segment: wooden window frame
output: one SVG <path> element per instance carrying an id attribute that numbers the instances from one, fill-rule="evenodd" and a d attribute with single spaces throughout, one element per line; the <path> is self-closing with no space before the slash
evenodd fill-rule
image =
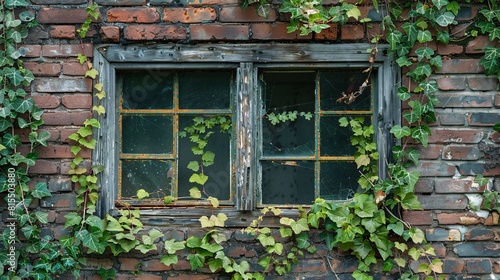
<path id="1" fill-rule="evenodd" d="M 233 114 L 237 121 L 234 125 L 235 135 L 235 194 L 234 207 L 219 209 L 229 217 L 226 226 L 247 226 L 249 221 L 258 214 L 258 205 L 255 199 L 255 188 L 258 183 L 256 159 L 257 145 L 253 140 L 257 132 L 256 105 L 259 101 L 257 75 L 258 68 L 270 65 L 277 67 L 310 67 L 310 69 L 340 67 L 349 68 L 353 67 L 360 68 L 368 66 L 370 44 L 344 44 L 340 45 L 318 44 L 211 44 L 187 45 L 159 44 L 157 45 L 110 45 L 96 46 L 94 53 L 94 67 L 99 70 L 107 97 L 99 102 L 106 108 L 106 114 L 98 116 L 101 126 L 96 135 L 97 143 L 92 159 L 93 164 L 106 166 L 105 171 L 99 174 L 100 198 L 98 202 L 98 212 L 103 216 L 114 212 L 118 184 L 117 171 L 119 140 L 117 126 L 116 101 L 115 94 L 116 72 L 121 69 L 140 69 L 165 65 L 177 67 L 220 67 L 232 64 L 237 69 L 236 110 Z M 400 70 L 391 55 L 387 55 L 388 45 L 379 45 L 374 64 L 377 78 L 375 87 L 378 94 L 373 119 L 380 156 L 379 163 L 379 176 L 385 179 L 387 172 L 387 163 L 391 161 L 392 147 L 395 141 L 389 131 L 395 125 L 401 123 L 401 104 L 395 91 L 401 80 Z M 141 209 L 142 218 L 147 224 L 156 225 L 185 224 L 197 223 L 199 217 L 213 212 L 209 207 L 166 207 L 161 209 L 155 208 Z M 291 207 L 289 213 L 293 216 L 296 210 Z"/>

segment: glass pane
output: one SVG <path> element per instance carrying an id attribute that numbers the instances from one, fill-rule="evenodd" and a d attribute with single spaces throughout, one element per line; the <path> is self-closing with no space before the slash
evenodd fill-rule
<path id="1" fill-rule="evenodd" d="M 315 74 L 311 72 L 302 73 L 264 72 L 263 76 L 263 80 L 265 88 L 263 92 L 263 99 L 265 103 L 265 113 L 268 114 L 272 113 L 277 114 L 293 111 L 309 113 L 315 114 Z M 307 120 L 300 116 L 296 120 L 283 122 L 273 125 L 268 119 L 264 118 L 262 134 L 263 142 L 263 151 L 264 155 L 312 156 L 315 148 L 314 119 Z"/>
<path id="2" fill-rule="evenodd" d="M 356 168 L 356 164 L 352 162 L 320 162 L 320 197 L 331 200 L 345 200 L 353 197 L 358 189 L 358 185 L 357 181 L 360 177 L 360 173 Z"/>
<path id="3" fill-rule="evenodd" d="M 130 71 L 122 72 L 118 74 L 123 85 L 123 92 L 122 109 L 169 109 L 173 107 L 173 73 L 169 71 L 147 70 L 143 70 L 141 71 Z"/>
<path id="4" fill-rule="evenodd" d="M 349 104 L 345 103 L 344 100 L 338 103 L 338 99 L 343 97 L 343 93 L 347 95 L 360 90 L 360 87 L 365 81 L 368 76 L 368 73 L 363 73 L 363 69 L 342 69 L 344 70 L 326 71 L 320 72 L 320 108 L 325 111 L 332 110 L 371 110 L 371 85 L 364 89 L 361 94 L 352 100 L 346 99 Z"/>
<path id="5" fill-rule="evenodd" d="M 229 109 L 230 105 L 231 80 L 232 72 L 230 71 L 199 71 L 193 70 L 191 71 L 184 71 L 179 73 L 179 107 L 182 109 Z"/>
<path id="6" fill-rule="evenodd" d="M 354 155 L 355 149 L 351 144 L 350 140 L 352 135 L 352 129 L 344 127 L 340 127 L 339 122 L 340 117 L 328 117 L 324 116 L 320 118 L 320 129 L 321 131 L 320 136 L 321 156 L 350 156 Z"/>
<path id="7" fill-rule="evenodd" d="M 172 161 L 156 160 L 122 160 L 121 163 L 122 170 L 121 179 L 121 197 L 131 197 L 136 196 L 136 194 L 139 189 L 143 189 L 150 193 L 150 198 L 160 198 L 171 194 L 172 170 Z"/>
<path id="8" fill-rule="evenodd" d="M 228 200 L 230 197 L 231 171 L 230 150 L 230 144 L 231 134 L 220 132 L 220 128 L 217 126 L 212 130 L 207 130 L 206 133 L 198 135 L 204 139 L 208 132 L 213 132 L 208 139 L 208 144 L 203 148 L 204 152 L 210 151 L 215 153 L 214 164 L 209 166 L 201 166 L 201 155 L 194 155 L 192 149 L 196 144 L 190 141 L 189 134 L 185 137 L 179 139 L 179 152 L 178 156 L 179 168 L 179 172 L 178 193 L 179 197 L 189 197 L 189 189 L 195 186 L 201 190 L 204 188 L 207 195 L 215 197 L 222 200 Z M 196 172 L 187 168 L 188 164 L 193 161 L 197 161 L 200 170 L 195 173 L 202 173 L 209 177 L 204 186 L 194 183 L 189 182 L 189 178 Z M 184 131 L 184 127 L 193 125 L 193 116 L 180 118 L 180 131 Z"/>
<path id="9" fill-rule="evenodd" d="M 122 153 L 134 153 L 159 154 L 172 153 L 172 145 L 173 141 L 172 132 L 172 118 L 164 116 L 122 116 Z"/>
<path id="10" fill-rule="evenodd" d="M 311 204 L 315 201 L 314 180 L 314 162 L 306 161 L 262 161 L 262 204 Z"/>

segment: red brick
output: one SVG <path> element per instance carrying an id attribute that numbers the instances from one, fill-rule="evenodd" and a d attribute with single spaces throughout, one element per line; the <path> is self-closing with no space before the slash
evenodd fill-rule
<path id="1" fill-rule="evenodd" d="M 52 161 L 42 160 L 44 159 L 40 159 L 36 161 L 35 165 L 29 168 L 29 173 L 32 174 L 57 174 L 58 172 L 58 164 Z"/>
<path id="2" fill-rule="evenodd" d="M 488 108 L 492 107 L 492 99 L 491 95 L 484 94 L 478 95 L 472 95 L 456 93 L 441 93 L 436 96 L 440 103 L 435 106 L 441 108 Z"/>
<path id="3" fill-rule="evenodd" d="M 249 40 L 249 27 L 245 25 L 200 25 L 196 24 L 190 26 L 191 39 L 194 40 Z"/>
<path id="4" fill-rule="evenodd" d="M 60 138 L 61 142 L 65 143 L 72 142 L 74 142 L 68 138 L 69 136 L 70 135 L 77 132 L 78 129 L 74 129 L 62 128 L 60 132 L 61 137 Z"/>
<path id="5" fill-rule="evenodd" d="M 35 151 L 39 153 L 39 158 L 52 159 L 71 158 L 71 159 L 75 157 L 74 154 L 70 151 L 71 147 L 70 146 L 56 145 L 50 145 L 46 147 L 42 146 L 40 146 L 35 148 Z M 90 158 L 90 154 L 91 154 L 89 150 L 83 150 L 78 154 L 83 158 Z"/>
<path id="6" fill-rule="evenodd" d="M 500 115 L 496 112 L 488 113 L 490 112 L 473 112 L 475 113 L 470 113 L 468 116 L 468 121 L 469 125 L 474 126 L 492 126 L 498 123 L 500 123 Z"/>
<path id="7" fill-rule="evenodd" d="M 425 148 L 421 147 L 418 149 L 420 153 L 420 159 L 438 159 L 441 155 L 443 147 L 442 145 L 429 145 Z"/>
<path id="8" fill-rule="evenodd" d="M 84 121 L 93 115 L 89 112 L 45 112 L 42 118 L 46 125 L 83 125 Z"/>
<path id="9" fill-rule="evenodd" d="M 438 213 L 436 216 L 437 220 L 440 225 L 448 225 L 452 224 L 459 225 L 473 225 L 483 223 L 484 219 L 471 212 L 461 212 L 457 213 Z"/>
<path id="10" fill-rule="evenodd" d="M 421 174 L 425 174 L 425 176 L 453 176 L 455 173 L 456 169 L 454 165 L 445 163 L 446 162 L 426 161 L 420 161 L 418 165 L 417 166 L 417 171 Z"/>
<path id="11" fill-rule="evenodd" d="M 438 88 L 441 90 L 447 91 L 452 90 L 464 90 L 466 87 L 466 78 L 464 77 L 444 77 L 442 78 L 438 78 L 437 80 Z"/>
<path id="12" fill-rule="evenodd" d="M 293 272 L 316 272 L 325 273 L 326 271 L 326 267 L 325 262 L 321 259 L 299 259 L 298 263 L 293 267 Z"/>
<path id="13" fill-rule="evenodd" d="M 487 135 L 484 131 L 476 129 L 465 128 L 453 129 L 452 128 L 446 129 L 437 128 L 435 129 L 431 129 L 431 134 L 429 137 L 429 143 L 478 143 Z"/>
<path id="14" fill-rule="evenodd" d="M 92 79 L 79 79 L 45 78 L 41 78 L 36 80 L 35 87 L 36 92 L 58 93 L 79 92 L 92 92 Z"/>
<path id="15" fill-rule="evenodd" d="M 124 38 L 128 40 L 179 40 L 186 39 L 187 35 L 186 29 L 182 27 L 172 26 L 141 25 L 131 25 L 124 28 Z"/>
<path id="16" fill-rule="evenodd" d="M 171 266 L 167 266 L 159 261 L 158 259 L 150 259 L 152 260 L 144 261 L 142 263 L 141 270 L 146 271 L 166 271 L 171 270 Z"/>
<path id="17" fill-rule="evenodd" d="M 478 36 L 472 40 L 467 44 L 466 49 L 466 53 L 473 54 L 480 54 L 484 53 L 483 48 L 487 46 L 491 46 L 498 47 L 499 45 L 498 41 L 492 42 L 489 40 L 488 36 Z"/>
<path id="18" fill-rule="evenodd" d="M 70 163 L 71 165 L 71 161 L 62 161 L 60 167 L 60 174 L 65 175 L 67 175 L 72 168 L 71 169 Z M 91 163 L 89 160 L 85 160 L 81 163 L 80 163 L 79 167 L 86 169 L 85 175 L 86 174 L 90 174 L 91 168 Z"/>
<path id="19" fill-rule="evenodd" d="M 87 63 L 81 64 L 78 62 L 64 62 L 62 67 L 62 71 L 64 75 L 75 76 L 84 76 L 86 72 L 88 69 Z"/>
<path id="20" fill-rule="evenodd" d="M 443 264 L 442 269 L 443 269 L 443 273 L 448 274 L 458 274 L 463 272 L 465 267 L 465 260 L 459 259 L 453 259 L 449 258 L 443 260 Z"/>
<path id="21" fill-rule="evenodd" d="M 415 186 L 415 192 L 418 193 L 432 193 L 434 190 L 434 180 L 427 178 L 420 178 L 417 182 Z"/>
<path id="22" fill-rule="evenodd" d="M 120 264 L 120 270 L 127 271 L 134 271 L 140 269 L 140 261 L 134 258 L 119 258 L 118 260 Z"/>
<path id="23" fill-rule="evenodd" d="M 38 45 L 20 45 L 17 47 L 26 49 L 27 54 L 23 57 L 29 58 L 38 57 L 40 57 L 42 46 Z"/>
<path id="24" fill-rule="evenodd" d="M 340 39 L 343 40 L 350 41 L 359 40 L 363 39 L 365 37 L 364 30 L 364 25 L 354 24 L 348 24 L 341 26 L 341 29 L 340 34 L 341 32 Z"/>
<path id="25" fill-rule="evenodd" d="M 496 94 L 494 98 L 494 106 L 498 108 L 499 106 L 500 108 L 500 94 Z"/>
<path id="26" fill-rule="evenodd" d="M 470 77 L 467 79 L 469 87 L 473 90 L 482 91 L 487 91 L 496 90 L 498 85 L 498 80 L 497 78 L 489 77 Z"/>
<path id="27" fill-rule="evenodd" d="M 452 45 L 454 44 L 445 45 L 441 43 L 438 43 L 438 48 L 437 53 L 441 55 L 454 55 L 463 53 L 464 49 L 464 47 L 459 45 Z"/>
<path id="28" fill-rule="evenodd" d="M 146 1 L 144 0 L 96 0 L 96 3 L 103 6 L 142 6 L 146 5 Z"/>
<path id="29" fill-rule="evenodd" d="M 53 196 L 51 197 L 47 197 L 42 199 L 41 204 L 40 202 L 41 207 L 48 208 L 63 208 L 76 209 L 76 197 L 72 194 L 53 194 Z"/>
<path id="30" fill-rule="evenodd" d="M 424 210 L 465 210 L 468 206 L 468 200 L 465 195 L 451 194 L 435 194 L 437 195 L 427 196 L 418 195 L 418 199 L 420 202 Z"/>
<path id="31" fill-rule="evenodd" d="M 235 6 L 239 5 L 239 1 L 237 0 L 198 0 L 190 2 L 189 1 L 189 6 L 203 6 L 218 5 L 231 6 Z"/>
<path id="32" fill-rule="evenodd" d="M 263 40 L 307 40 L 312 38 L 312 34 L 304 36 L 300 36 L 298 32 L 287 33 L 288 24 L 284 23 L 264 24 L 266 23 L 256 23 L 251 25 L 252 35 L 252 39 Z"/>
<path id="33" fill-rule="evenodd" d="M 467 272 L 470 274 L 490 274 L 492 271 L 492 263 L 490 259 L 485 259 L 481 260 L 468 260 L 466 266 L 467 264 Z"/>
<path id="34" fill-rule="evenodd" d="M 110 269 L 113 267 L 113 263 L 112 259 L 106 258 L 92 258 L 88 257 L 86 258 L 85 259 L 85 269 L 94 270 L 98 270 L 101 268 L 106 269 Z"/>
<path id="35" fill-rule="evenodd" d="M 76 36 L 76 27 L 71 25 L 57 25 L 55 26 L 51 26 L 50 35 L 52 38 L 59 39 L 74 39 Z"/>
<path id="36" fill-rule="evenodd" d="M 191 266 L 189 262 L 185 260 L 179 260 L 178 262 L 172 265 L 172 266 L 174 269 L 175 270 L 191 270 Z"/>
<path id="37" fill-rule="evenodd" d="M 17 129 L 15 130 L 15 134 L 20 136 L 22 142 L 24 143 L 28 143 L 30 141 L 29 140 L 28 136 L 30 132 L 31 134 L 31 130 L 27 128 L 23 129 Z M 59 140 L 59 131 L 55 129 L 41 129 L 36 131 L 39 133 L 43 131 L 46 131 L 50 133 L 50 136 L 48 140 L 49 142 L 52 141 L 52 142 L 55 141 Z"/>
<path id="38" fill-rule="evenodd" d="M 32 96 L 32 98 L 35 102 L 36 105 L 42 109 L 51 109 L 56 108 L 60 105 L 60 101 L 58 97 L 51 95 L 41 95 L 37 96 Z"/>
<path id="39" fill-rule="evenodd" d="M 330 24 L 330 28 L 322 30 L 320 33 L 314 33 L 314 37 L 319 40 L 337 40 L 339 32 L 338 28 L 338 24 Z"/>
<path id="40" fill-rule="evenodd" d="M 171 277 L 169 275 L 168 280 L 208 280 L 217 279 L 216 276 L 212 275 L 192 275 L 186 274 L 184 275 L 175 276 Z"/>
<path id="41" fill-rule="evenodd" d="M 77 45 L 46 45 L 42 46 L 42 57 L 77 57 L 79 53 L 89 57 L 93 56 L 93 44 L 85 44 L 81 45 L 79 44 Z"/>
<path id="42" fill-rule="evenodd" d="M 264 18 L 258 15 L 255 9 L 250 8 L 242 9 L 239 7 L 223 7 L 220 13 L 219 20 L 222 22 L 233 22 L 231 23 L 238 22 L 272 22 L 276 21 L 277 17 L 276 11 L 272 8 L 267 18 Z"/>
<path id="43" fill-rule="evenodd" d="M 443 156 L 442 158 L 446 160 L 477 160 L 482 157 L 482 154 L 476 146 L 468 146 L 450 145 L 445 147 L 443 151 Z"/>
<path id="44" fill-rule="evenodd" d="M 434 183 L 435 183 L 435 189 L 436 193 L 482 193 L 487 189 L 487 185 L 479 186 L 479 184 L 475 183 L 473 177 L 467 177 L 462 179 L 436 179 Z"/>
<path id="45" fill-rule="evenodd" d="M 167 8 L 164 10 L 163 21 L 166 22 L 170 22 L 175 23 L 179 22 L 184 23 L 197 23 L 210 21 L 214 21 L 217 16 L 215 10 L 212 8 Z"/>
<path id="46" fill-rule="evenodd" d="M 413 226 L 426 225 L 432 225 L 433 221 L 432 212 L 430 211 L 403 211 L 403 220 Z"/>
<path id="47" fill-rule="evenodd" d="M 449 74 L 455 74 L 476 73 L 483 73 L 484 69 L 479 63 L 479 59 L 445 59 L 442 63 L 442 68 L 436 70 L 436 73 Z"/>
<path id="48" fill-rule="evenodd" d="M 24 64 L 25 68 L 29 70 L 36 76 L 58 76 L 61 72 L 61 67 L 60 63 L 56 63 L 40 62 L 42 63 L 34 62 L 25 62 Z"/>
<path id="49" fill-rule="evenodd" d="M 57 8 L 42 8 L 38 11 L 37 18 L 38 22 L 42 24 L 80 24 L 84 22 L 87 16 L 85 9 L 79 9 Z"/>
<path id="50" fill-rule="evenodd" d="M 115 26 L 102 26 L 100 30 L 101 39 L 103 42 L 118 43 L 120 40 L 120 28 Z"/>
<path id="51" fill-rule="evenodd" d="M 68 95 L 63 95 L 62 98 L 62 103 L 66 108 L 75 109 L 79 109 L 77 108 L 84 109 L 91 108 L 92 104 L 92 95 L 90 94 L 70 94 Z"/>
<path id="52" fill-rule="evenodd" d="M 112 8 L 107 11 L 107 21 L 110 22 L 138 23 L 154 23 L 159 22 L 160 18 L 159 14 L 155 8 Z"/>

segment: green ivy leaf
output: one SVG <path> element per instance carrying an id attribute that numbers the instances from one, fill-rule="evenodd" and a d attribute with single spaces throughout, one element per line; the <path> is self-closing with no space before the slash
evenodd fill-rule
<path id="1" fill-rule="evenodd" d="M 171 266 L 170 265 L 178 263 L 178 259 L 177 255 L 163 255 L 159 261 L 167 266 Z"/>
<path id="2" fill-rule="evenodd" d="M 412 136 L 414 139 L 418 139 L 422 144 L 425 147 L 427 147 L 428 143 L 428 139 L 430 132 L 430 130 L 428 126 L 420 126 L 412 128 Z"/>
<path id="3" fill-rule="evenodd" d="M 15 68 L 13 67 L 5 67 L 3 70 L 4 74 L 11 82 L 14 86 L 18 86 L 23 82 L 24 78 L 21 72 Z"/>
<path id="4" fill-rule="evenodd" d="M 356 161 L 357 167 L 358 169 L 363 166 L 368 166 L 370 163 L 370 159 L 368 155 L 364 154 L 362 154 L 355 158 L 355 163 Z"/>
<path id="5" fill-rule="evenodd" d="M 455 16 L 452 12 L 446 11 L 439 14 L 436 19 L 436 23 L 441 26 L 443 27 L 447 27 L 449 25 L 453 24 L 455 20 Z"/>
<path id="6" fill-rule="evenodd" d="M 407 136 L 410 136 L 411 134 L 410 128 L 406 126 L 401 127 L 400 125 L 396 125 L 392 127 L 390 131 L 397 139 L 400 139 Z"/>
<path id="7" fill-rule="evenodd" d="M 187 168 L 195 172 L 198 172 L 200 167 L 198 162 L 196 161 L 191 161 L 187 166 Z"/>
<path id="8" fill-rule="evenodd" d="M 200 254 L 189 254 L 187 258 L 191 266 L 192 270 L 195 270 L 204 266 L 205 258 L 206 257 Z"/>
<path id="9" fill-rule="evenodd" d="M 147 197 L 149 197 L 149 193 L 143 189 L 139 189 L 137 192 L 137 196 L 139 200 L 143 199 Z"/>
<path id="10" fill-rule="evenodd" d="M 65 224 L 64 227 L 67 228 L 71 226 L 79 225 L 82 219 L 82 217 L 75 212 L 70 212 L 72 213 L 67 214 L 64 216 L 65 220 Z"/>
<path id="11" fill-rule="evenodd" d="M 40 182 L 35 185 L 34 189 L 31 194 L 32 194 L 33 197 L 37 198 L 50 197 L 51 195 L 51 194 L 47 187 L 46 183 L 42 183 Z"/>
<path id="12" fill-rule="evenodd" d="M 306 218 L 301 218 L 296 221 L 292 221 L 292 222 L 290 225 L 291 228 L 295 234 L 298 234 L 305 231 L 308 231 L 309 229 L 308 223 Z"/>
<path id="13" fill-rule="evenodd" d="M 194 183 L 196 183 L 200 185 L 204 185 L 208 179 L 208 176 L 207 176 L 202 173 L 193 173 L 189 179 L 189 182 Z M 191 197 L 195 198 L 199 198 L 201 197 L 201 193 L 199 197 L 195 197 L 191 195 Z"/>
<path id="14" fill-rule="evenodd" d="M 423 30 L 425 31 L 419 30 L 417 36 L 417 38 L 418 42 L 423 43 L 429 42 L 432 41 L 432 35 L 429 30 Z"/>
<path id="15" fill-rule="evenodd" d="M 197 199 L 201 198 L 201 191 L 196 187 L 192 187 L 189 191 L 190 197 Z"/>
<path id="16" fill-rule="evenodd" d="M 308 247 L 311 245 L 309 241 L 309 234 L 306 232 L 301 232 L 301 233 L 297 235 L 296 239 L 297 243 L 297 247 L 301 249 L 303 249 Z"/>

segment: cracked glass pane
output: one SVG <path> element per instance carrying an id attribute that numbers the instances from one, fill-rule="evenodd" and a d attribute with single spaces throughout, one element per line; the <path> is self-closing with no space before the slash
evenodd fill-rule
<path id="1" fill-rule="evenodd" d="M 264 115 L 262 132 L 263 144 L 263 153 L 265 156 L 274 155 L 303 156 L 313 156 L 315 147 L 314 118 L 308 120 L 300 116 L 300 112 L 311 113 L 314 117 L 315 107 L 315 72 L 290 73 L 276 72 L 264 72 L 263 76 L 263 80 L 265 88 L 263 92 L 263 99 L 265 103 L 265 113 L 281 114 L 284 112 L 292 112 L 296 111 L 299 115 L 296 120 L 281 122 L 277 124 L 272 124 L 268 117 Z"/>
<path id="2" fill-rule="evenodd" d="M 131 153 L 138 154 L 142 153 L 155 154 L 159 154 L 172 153 L 173 134 L 172 121 L 172 117 L 162 116 L 122 116 L 122 153 Z"/>
<path id="3" fill-rule="evenodd" d="M 315 201 L 314 174 L 314 162 L 310 161 L 262 161 L 262 202 L 265 204 L 311 204 Z"/>
<path id="4" fill-rule="evenodd" d="M 320 107 L 322 111 L 334 111 L 339 110 L 343 111 L 352 110 L 371 110 L 371 85 L 367 84 L 366 88 L 361 87 L 369 74 L 363 73 L 362 69 L 341 69 L 343 70 L 327 71 L 320 71 Z M 345 98 L 340 101 L 339 98 Z"/>
<path id="5" fill-rule="evenodd" d="M 219 71 L 215 70 L 207 71 L 201 71 L 194 70 L 179 72 L 179 107 L 182 109 L 228 109 L 230 106 L 231 81 L 232 75 L 232 71 Z"/>
<path id="6" fill-rule="evenodd" d="M 201 155 L 194 155 L 191 148 L 197 144 L 190 141 L 189 134 L 185 137 L 179 139 L 179 152 L 178 156 L 179 172 L 178 176 L 179 180 L 178 187 L 178 193 L 179 197 L 189 197 L 189 189 L 195 186 L 206 193 L 208 196 L 212 196 L 222 200 L 228 200 L 230 196 L 231 170 L 230 157 L 230 143 L 231 135 L 228 133 L 222 133 L 217 125 L 207 140 L 208 144 L 204 147 L 204 151 L 212 151 L 215 155 L 214 164 L 209 166 L 202 166 Z M 190 177 L 195 173 L 202 173 L 209 177 L 204 186 L 189 181 Z M 180 117 L 180 131 L 184 131 L 185 127 L 193 124 L 193 116 Z M 200 170 L 197 172 L 187 168 L 188 164 L 193 161 L 197 161 Z M 199 137 L 203 138 L 208 134 L 200 134 Z"/>
<path id="7" fill-rule="evenodd" d="M 121 160 L 122 176 L 122 182 L 121 197 L 134 197 L 139 189 L 143 189 L 150 193 L 150 198 L 160 198 L 171 194 L 172 170 L 173 161 L 163 160 Z"/>
<path id="8" fill-rule="evenodd" d="M 358 189 L 358 185 L 357 181 L 360 176 L 360 174 L 356 167 L 356 164 L 352 162 L 320 162 L 320 197 L 331 200 L 344 200 L 352 198 Z"/>
<path id="9" fill-rule="evenodd" d="M 173 106 L 173 83 L 174 73 L 170 71 L 148 70 L 143 70 L 139 71 L 127 71 L 119 73 L 119 78 L 122 82 L 123 90 L 122 109 L 171 109 Z"/>

